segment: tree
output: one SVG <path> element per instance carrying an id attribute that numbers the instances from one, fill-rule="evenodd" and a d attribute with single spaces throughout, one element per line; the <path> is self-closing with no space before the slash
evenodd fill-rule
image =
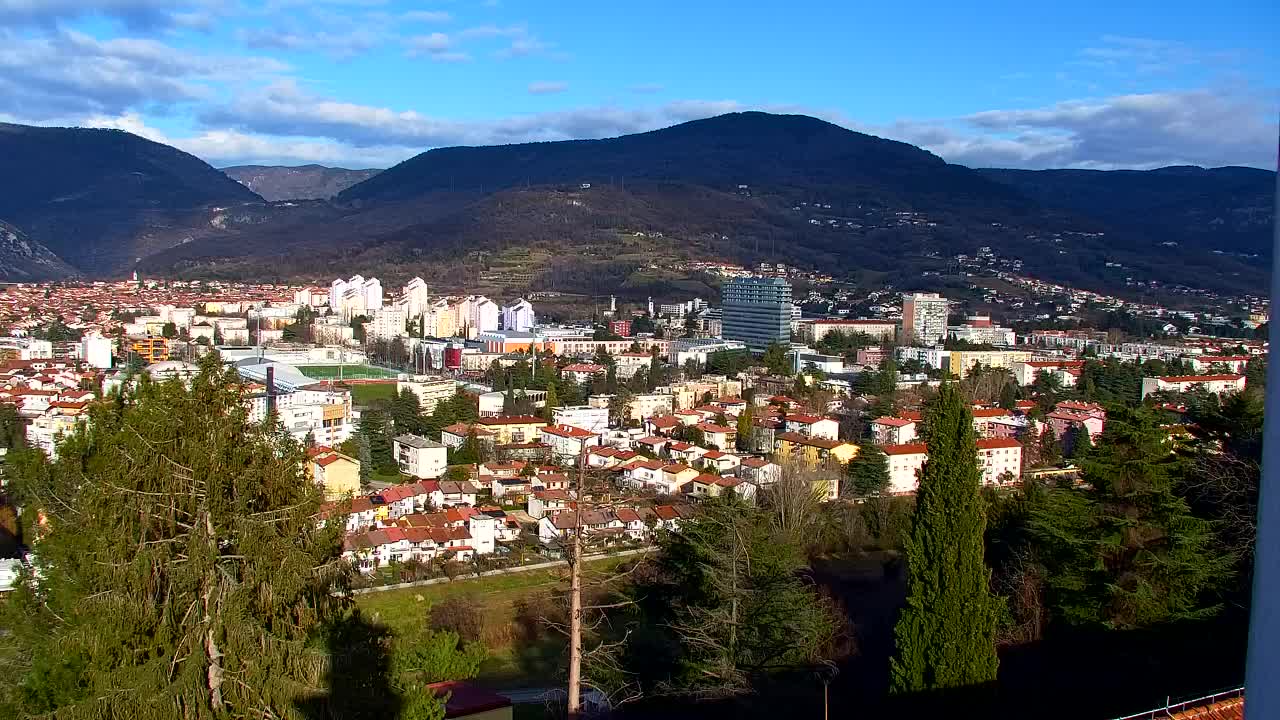
<path id="1" fill-rule="evenodd" d="M 423 420 L 420 401 L 416 393 L 406 387 L 400 390 L 398 394 L 392 399 L 390 406 L 390 413 L 396 432 L 417 434 L 423 432 Z"/>
<path id="2" fill-rule="evenodd" d="M 1175 494 L 1177 479 L 1187 471 L 1186 459 L 1168 451 L 1167 434 L 1150 411 L 1123 407 L 1111 412 L 1101 440 L 1082 462 L 1084 489 L 1054 488 L 1031 510 L 1029 528 L 1046 569 L 1048 603 L 1054 616 L 1068 624 L 1131 628 L 1210 615 L 1219 609 L 1209 593 L 1230 579 L 1233 557 L 1217 543 L 1211 522 L 1194 516 L 1184 499 Z"/>
<path id="3" fill-rule="evenodd" d="M 1062 447 L 1052 426 L 1045 426 L 1038 439 L 1037 449 L 1038 465 L 1043 466 L 1053 466 L 1061 462 L 1062 456 Z"/>
<path id="4" fill-rule="evenodd" d="M 781 344 L 777 342 L 771 342 L 767 347 L 762 358 L 762 363 L 768 370 L 772 374 L 777 375 L 788 376 L 792 373 L 787 357 L 787 349 Z"/>
<path id="5" fill-rule="evenodd" d="M 369 446 L 371 465 L 377 470 L 387 472 L 396 472 L 398 468 L 394 455 L 390 434 L 388 430 L 388 417 L 383 410 L 375 408 L 368 408 L 362 412 L 357 431 L 365 438 Z"/>
<path id="6" fill-rule="evenodd" d="M 364 343 L 366 339 L 365 326 L 371 319 L 363 315 L 359 315 L 354 317 L 350 320 L 349 325 L 353 331 L 353 339 L 357 342 Z"/>
<path id="7" fill-rule="evenodd" d="M 889 487 L 890 479 L 887 455 L 877 444 L 867 442 L 860 444 L 858 454 L 848 462 L 846 475 L 848 480 L 845 486 L 847 491 L 843 493 L 846 497 L 866 498 L 883 494 Z"/>
<path id="8" fill-rule="evenodd" d="M 891 663 L 892 691 L 902 693 L 979 685 L 995 680 L 998 665 L 995 638 L 999 602 L 990 593 L 990 572 L 984 563 L 984 539 L 985 521 L 972 415 L 957 385 L 945 382 L 925 415 L 925 436 L 929 446 L 929 457 L 920 472 L 917 505 L 906 546 L 907 566 L 907 603 L 895 628 L 896 654 Z"/>
<path id="9" fill-rule="evenodd" d="M 1087 456 L 1088 452 L 1093 448 L 1093 444 L 1091 435 L 1086 427 L 1082 424 L 1076 424 L 1071 426 L 1067 434 L 1066 453 L 1072 460 L 1079 460 Z"/>
<path id="10" fill-rule="evenodd" d="M 476 431 L 473 427 L 468 433 L 462 444 L 454 452 L 450 460 L 451 464 L 472 465 L 485 462 L 487 455 L 487 448 L 479 439 Z"/>
<path id="11" fill-rule="evenodd" d="M 359 432 L 356 436 L 356 459 L 360 461 L 360 487 L 367 490 L 373 479 L 373 452 L 369 446 L 369 436 Z"/>
<path id="12" fill-rule="evenodd" d="M 549 422 L 552 419 L 555 409 L 560 406 L 560 400 L 554 383 L 548 385 L 545 398 L 544 415 Z"/>
<path id="13" fill-rule="evenodd" d="M 629 655 L 646 660 L 641 664 L 641 683 L 655 690 L 706 695 L 730 695 L 749 691 L 754 684 L 771 675 L 818 665 L 824 658 L 838 629 L 832 609 L 799 574 L 806 563 L 795 540 L 778 532 L 768 512 L 729 495 L 707 501 L 698 515 L 682 522 L 678 532 L 662 535 L 652 577 L 638 583 L 635 594 L 641 613 L 641 628 L 630 635 Z"/>
<path id="14" fill-rule="evenodd" d="M 0 404 L 0 447 L 11 449 L 22 448 L 25 444 L 25 432 L 15 407 L 9 403 Z"/>
<path id="15" fill-rule="evenodd" d="M 175 323 L 171 322 L 167 322 L 163 324 L 161 332 L 162 337 L 167 338 L 176 338 L 178 335 L 178 331 Z"/>
<path id="16" fill-rule="evenodd" d="M 62 441 L 56 462 L 39 453 L 23 453 L 9 469 L 25 505 L 43 512 L 39 582 L 24 581 L 1 608 L 17 664 L 6 668 L 6 678 L 18 686 L 14 716 L 173 718 L 296 717 L 303 706 L 317 717 L 348 716 L 353 706 L 391 717 L 400 713 L 399 695 L 387 685 L 382 637 L 362 621 L 348 594 L 351 569 L 341 557 L 344 518 L 317 525 L 322 499 L 319 489 L 304 478 L 302 448 L 284 433 L 248 420 L 237 377 L 209 356 L 187 389 L 180 381 L 140 383 L 118 399 L 92 405 L 89 422 Z M 343 685 L 361 698 L 318 691 L 350 682 L 359 673 L 359 685 Z"/>
<path id="17" fill-rule="evenodd" d="M 1011 411 L 1015 409 L 1017 401 L 1017 391 L 1016 384 L 1012 382 L 1004 383 L 1000 393 L 999 407 Z"/>
<path id="18" fill-rule="evenodd" d="M 750 451 L 754 445 L 753 441 L 754 429 L 754 414 L 752 408 L 749 406 L 739 413 L 736 422 L 736 443 L 739 450 L 746 451 Z"/>

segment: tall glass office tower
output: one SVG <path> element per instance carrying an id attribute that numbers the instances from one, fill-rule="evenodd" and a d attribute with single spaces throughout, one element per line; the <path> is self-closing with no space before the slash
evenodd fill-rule
<path id="1" fill-rule="evenodd" d="M 751 351 L 762 352 L 772 341 L 787 346 L 790 340 L 790 326 L 793 309 L 790 285 L 782 278 L 735 278 L 724 286 L 722 297 L 723 318 L 721 335 L 723 339 L 743 342 Z"/>

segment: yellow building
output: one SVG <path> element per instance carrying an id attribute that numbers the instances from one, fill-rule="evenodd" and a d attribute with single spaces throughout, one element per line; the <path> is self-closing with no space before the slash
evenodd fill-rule
<path id="1" fill-rule="evenodd" d="M 328 448 L 317 448 L 309 451 L 307 464 L 308 476 L 315 482 L 322 487 L 326 500 L 333 501 L 348 496 L 358 496 L 360 492 L 360 462 L 355 459 Z"/>
<path id="2" fill-rule="evenodd" d="M 1028 362 L 1033 359 L 1033 353 L 1026 351 L 985 350 L 953 350 L 949 352 L 945 369 L 953 375 L 963 379 L 969 374 L 976 365 L 992 368 L 1003 368 L 1012 370 L 1015 364 Z"/>
<path id="3" fill-rule="evenodd" d="M 783 432 L 775 435 L 775 454 L 779 459 L 794 458 L 815 466 L 831 459 L 845 465 L 858 454 L 858 446 L 851 443 L 808 436 L 793 432 Z"/>
<path id="4" fill-rule="evenodd" d="M 162 337 L 148 337 L 132 341 L 131 349 L 148 364 L 167 361 L 169 357 L 168 344 L 166 339 Z"/>
<path id="5" fill-rule="evenodd" d="M 497 416 L 495 417 L 482 417 L 477 420 L 476 425 L 493 434 L 494 442 L 499 445 L 541 442 L 541 429 L 549 424 L 545 419 L 534 416 Z"/>

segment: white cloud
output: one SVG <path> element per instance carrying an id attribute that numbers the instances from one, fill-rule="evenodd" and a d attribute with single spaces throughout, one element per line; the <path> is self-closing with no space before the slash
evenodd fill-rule
<path id="1" fill-rule="evenodd" d="M 406 55 L 410 57 L 425 57 L 438 62 L 465 62 L 471 59 L 470 55 L 455 48 L 455 43 L 449 35 L 439 32 L 435 32 L 425 35 L 413 36 L 405 39 Z"/>
<path id="2" fill-rule="evenodd" d="M 568 89 L 568 83 L 559 81 L 536 81 L 528 84 L 528 92 L 535 95 L 560 93 Z"/>
<path id="3" fill-rule="evenodd" d="M 118 21 L 133 30 L 147 30 L 175 25 L 190 27 L 220 10 L 223 3 L 218 0 L 0 0 L 0 26 L 11 28 L 32 25 L 53 28 L 61 22 L 91 17 L 100 17 Z"/>
<path id="4" fill-rule="evenodd" d="M 403 21 L 408 22 L 431 23 L 446 23 L 451 21 L 452 17 L 450 13 L 442 11 L 411 11 L 403 13 L 400 17 Z"/>
<path id="5" fill-rule="evenodd" d="M 254 29 L 243 29 L 236 34 L 243 44 L 250 48 L 313 52 L 322 52 L 338 59 L 347 59 L 368 51 L 383 42 L 385 38 L 382 33 L 362 28 L 344 32 L 312 31 L 289 31 L 277 28 L 258 28 Z"/>

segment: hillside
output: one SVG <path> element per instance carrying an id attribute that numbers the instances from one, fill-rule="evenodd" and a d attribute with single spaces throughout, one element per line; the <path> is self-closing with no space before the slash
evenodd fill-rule
<path id="1" fill-rule="evenodd" d="M 301 166 L 274 166 L 252 165 L 227 167 L 222 169 L 224 173 L 268 201 L 286 201 L 330 198 L 342 191 L 379 173 L 380 169 L 359 169 L 355 170 L 310 164 Z"/>
<path id="2" fill-rule="evenodd" d="M 1062 208 L 1122 230 L 1140 245 L 1172 242 L 1209 252 L 1256 254 L 1269 257 L 1271 252 L 1276 176 L 1272 171 L 1241 167 L 1204 168 L 1196 167 L 1168 167 L 1150 171 L 1036 170 L 981 169 L 978 173 L 1007 185 L 1042 204 Z"/>
<path id="3" fill-rule="evenodd" d="M 0 277 L 8 281 L 27 282 L 64 279 L 79 274 L 46 247 L 29 239 L 20 229 L 0 220 Z"/>
<path id="4" fill-rule="evenodd" d="M 261 201 L 260 197 L 197 158 L 174 148 L 118 130 L 40 127 L 0 124 L 0 216 L 24 230 L 28 238 L 43 245 L 86 274 L 124 272 L 136 258 L 146 256 L 166 245 L 194 239 L 189 228 L 200 224 L 191 217 L 209 207 Z"/>

